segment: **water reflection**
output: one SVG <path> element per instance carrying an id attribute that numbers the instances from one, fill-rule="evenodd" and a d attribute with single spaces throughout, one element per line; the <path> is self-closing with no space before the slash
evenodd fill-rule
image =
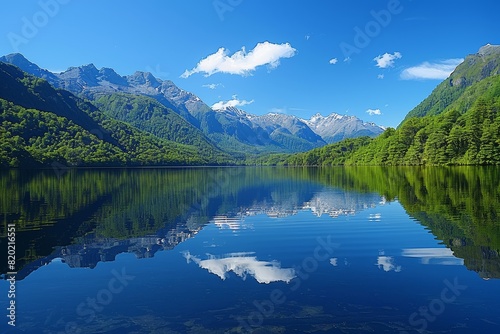
<path id="1" fill-rule="evenodd" d="M 397 265 L 396 266 L 394 257 L 390 256 L 385 256 L 385 253 L 382 251 L 383 252 L 379 252 L 379 256 L 377 257 L 377 261 L 376 266 L 377 264 L 378 268 L 386 272 L 394 271 L 395 272 L 399 272 L 403 269 L 401 265 Z"/>
<path id="2" fill-rule="evenodd" d="M 191 255 L 188 250 L 182 254 L 186 259 L 188 263 L 193 262 L 201 268 L 208 270 L 209 272 L 218 276 L 223 280 L 227 278 L 229 272 L 233 272 L 245 280 L 247 275 L 254 277 L 257 282 L 267 284 L 280 281 L 288 283 L 296 277 L 294 268 L 281 268 L 280 263 L 276 261 L 270 262 L 257 260 L 253 252 L 231 253 L 219 258 L 209 254 L 209 259 L 202 260 L 198 257 Z"/>
<path id="3" fill-rule="evenodd" d="M 139 258 L 153 257 L 156 252 L 171 249 L 197 234 L 207 224 L 212 223 L 222 229 L 238 230 L 247 228 L 246 219 L 263 213 L 272 218 L 290 217 L 305 209 L 318 218 L 327 215 L 334 219 L 398 200 L 408 213 L 444 243 L 447 248 L 421 250 L 417 249 L 404 249 L 402 255 L 411 258 L 420 258 L 423 264 L 462 264 L 486 278 L 500 276 L 500 197 L 500 171 L 494 168 L 341 168 L 319 169 L 235 168 L 203 168 L 187 170 L 176 169 L 140 170 L 87 170 L 71 171 L 60 177 L 51 172 L 4 171 L 0 173 L 0 212 L 4 222 L 0 227 L 2 244 L 5 240 L 7 223 L 15 223 L 17 227 L 18 279 L 24 278 L 32 271 L 56 258 L 61 258 L 71 267 L 94 267 L 100 262 L 114 261 L 118 254 L 126 252 L 133 253 Z M 392 257 L 380 254 L 375 263 L 382 271 L 401 271 Z M 206 264 L 216 263 L 249 273 L 252 267 L 248 259 L 235 258 L 248 266 L 244 271 L 241 263 L 231 265 L 222 261 L 202 262 Z M 375 212 L 366 217 L 368 221 L 382 222 L 382 213 Z M 6 262 L 2 262 L 1 273 L 7 272 Z M 331 264 L 335 266 L 338 259 L 332 259 Z M 270 269 L 268 264 L 258 268 Z"/>
<path id="4" fill-rule="evenodd" d="M 463 259 L 455 257 L 453 253 L 450 249 L 446 248 L 420 248 L 416 249 L 403 249 L 402 254 L 403 257 L 419 258 L 422 264 L 428 265 L 428 264 L 451 265 L 463 265 L 464 263 Z"/>

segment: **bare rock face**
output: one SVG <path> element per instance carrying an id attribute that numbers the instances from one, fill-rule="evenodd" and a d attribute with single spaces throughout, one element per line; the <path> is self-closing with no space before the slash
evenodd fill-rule
<path id="1" fill-rule="evenodd" d="M 481 47 L 478 52 L 478 55 L 483 56 L 492 55 L 490 54 L 500 53 L 500 45 L 498 45 L 486 44 L 486 45 Z"/>
<path id="2" fill-rule="evenodd" d="M 481 59 L 484 63 L 481 70 L 480 77 L 482 79 L 495 75 L 500 74 L 499 58 L 500 54 L 500 45 L 487 44 L 479 49 L 477 54 Z"/>
<path id="3" fill-rule="evenodd" d="M 450 86 L 455 87 L 463 87 L 467 86 L 467 79 L 464 77 L 460 77 L 458 78 L 451 78 L 450 81 Z"/>

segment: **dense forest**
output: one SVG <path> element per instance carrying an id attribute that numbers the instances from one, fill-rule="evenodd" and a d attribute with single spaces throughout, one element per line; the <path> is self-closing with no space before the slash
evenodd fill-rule
<path id="1" fill-rule="evenodd" d="M 249 158 L 246 163 L 249 165 L 267 165 L 290 166 L 333 166 L 344 165 L 349 157 L 357 150 L 371 143 L 373 139 L 366 136 L 352 139 L 346 139 L 337 143 L 331 144 L 306 152 L 294 154 L 271 154 L 253 158 Z"/>
<path id="2" fill-rule="evenodd" d="M 346 160 L 346 164 L 393 165 L 474 165 L 500 164 L 500 77 L 495 77 L 481 83 L 480 85 L 491 85 L 490 89 L 475 100 L 472 106 L 463 113 L 454 105 L 446 111 L 436 116 L 413 117 L 407 120 L 396 130 L 390 129 L 382 136 L 373 140 L 370 144 L 356 151 Z"/>
<path id="3" fill-rule="evenodd" d="M 197 149 L 173 142 L 165 141 L 120 122 L 111 119 L 103 120 L 101 129 L 109 134 L 112 141 L 107 141 L 102 138 L 102 130 L 88 130 L 63 117 L 55 115 L 54 113 L 22 108 L 0 98 L 0 121 L 2 125 L 0 129 L 0 166 L 9 167 L 26 167 L 49 166 L 55 162 L 68 166 L 161 165 L 167 164 L 176 165 L 197 165 L 211 162 L 201 157 Z"/>

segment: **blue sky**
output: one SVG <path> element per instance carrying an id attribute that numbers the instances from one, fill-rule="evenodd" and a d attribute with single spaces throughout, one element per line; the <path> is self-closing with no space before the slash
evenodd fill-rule
<path id="1" fill-rule="evenodd" d="M 159 78 L 171 80 L 180 87 L 197 95 L 209 105 L 234 105 L 258 115 L 276 111 L 308 118 L 318 112 L 326 116 L 333 112 L 352 115 L 386 126 L 397 126 L 408 112 L 427 96 L 467 54 L 475 53 L 485 43 L 500 44 L 500 3 L 496 0 L 458 1 L 418 0 L 287 0 L 153 0 L 147 1 L 105 0 L 52 0 L 26 1 L 4 0 L 0 26 L 0 55 L 19 52 L 43 68 L 57 72 L 75 66 L 92 63 L 99 67 L 112 67 L 121 75 L 131 74 L 137 70 L 151 72 Z"/>

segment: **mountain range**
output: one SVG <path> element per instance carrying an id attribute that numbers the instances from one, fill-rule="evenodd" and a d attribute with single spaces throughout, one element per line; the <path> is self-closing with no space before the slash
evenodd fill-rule
<path id="1" fill-rule="evenodd" d="M 353 116 L 342 116 L 334 113 L 326 117 L 316 115 L 308 121 L 291 115 L 274 113 L 258 116 L 250 114 L 242 110 L 230 107 L 215 111 L 195 95 L 176 86 L 172 81 L 158 79 L 150 73 L 139 71 L 127 76 L 121 76 L 110 68 L 97 69 L 93 64 L 70 68 L 62 73 L 54 73 L 41 68 L 28 60 L 22 54 L 11 54 L 0 58 L 1 62 L 9 63 L 32 75 L 45 80 L 56 88 L 66 90 L 81 98 L 88 99 L 107 115 L 115 119 L 129 123 L 139 129 L 150 133 L 161 138 L 188 145 L 199 144 L 216 146 L 212 149 L 228 152 L 241 158 L 246 154 L 257 154 L 269 152 L 298 152 L 305 151 L 347 138 L 363 136 L 377 136 L 386 129 L 371 123 L 366 123 Z M 182 128 L 185 136 L 179 136 L 173 133 Z"/>
<path id="2" fill-rule="evenodd" d="M 163 81 L 146 72 L 137 72 L 129 76 L 121 76 L 109 68 L 98 69 L 92 64 L 79 67 L 73 67 L 62 73 L 52 73 L 37 66 L 17 53 L 0 58 L 0 162 L 1 166 L 46 165 L 56 162 L 65 165 L 158 165 L 239 164 L 243 163 L 299 165 L 393 165 L 500 164 L 500 46 L 487 44 L 466 58 L 449 77 L 437 86 L 430 95 L 411 111 L 397 129 L 387 129 L 351 116 L 332 114 L 325 117 L 317 113 L 307 120 L 288 114 L 270 113 L 258 116 L 232 106 L 214 110 L 195 95 L 179 88 L 171 81 Z M 270 155 L 262 153 L 288 153 Z"/>

